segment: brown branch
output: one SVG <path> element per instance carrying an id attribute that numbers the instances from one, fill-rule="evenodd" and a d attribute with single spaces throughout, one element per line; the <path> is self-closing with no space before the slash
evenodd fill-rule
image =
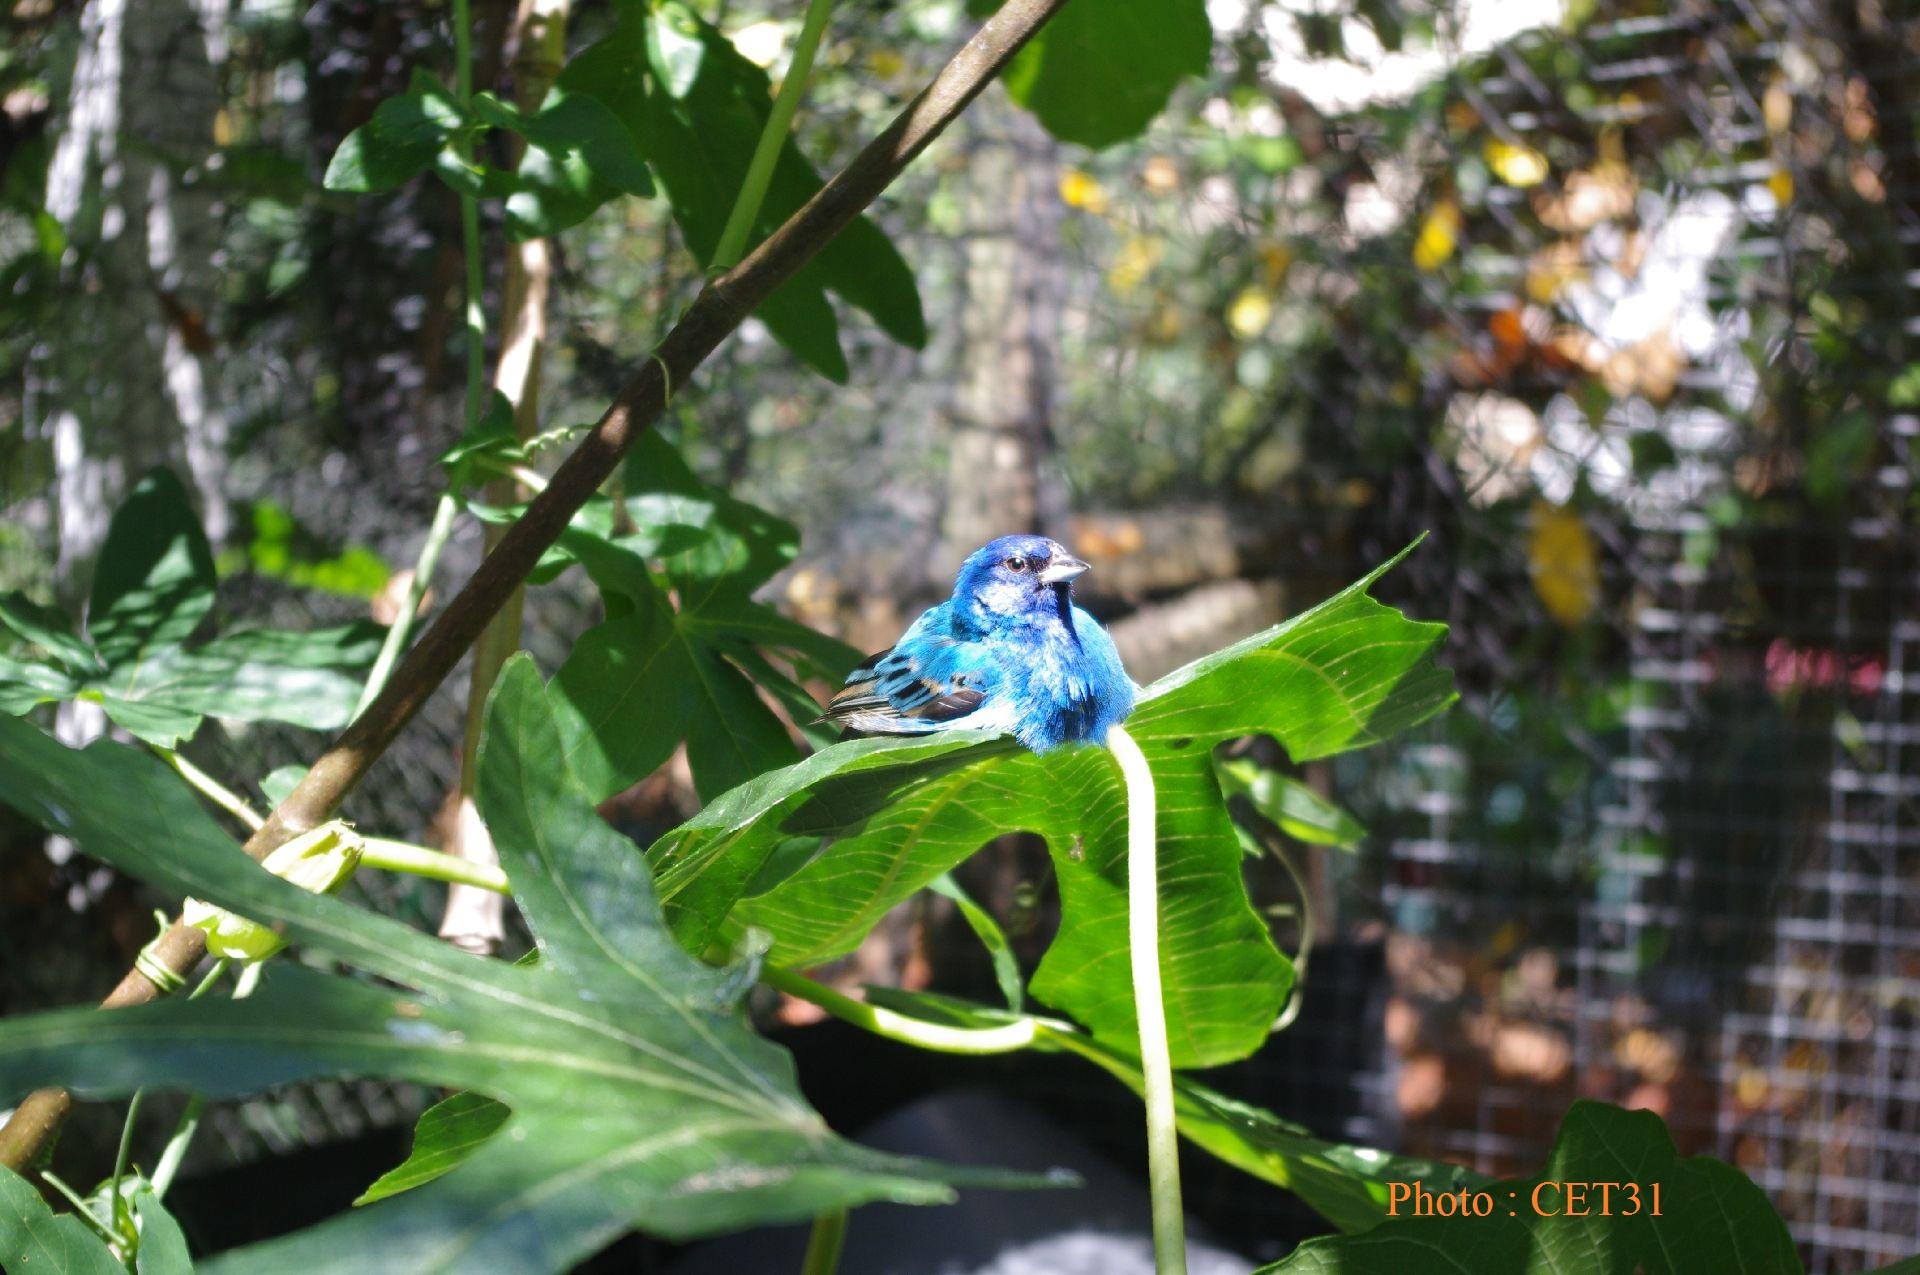
<path id="1" fill-rule="evenodd" d="M 582 506 L 615 469 L 634 440 L 660 416 L 672 391 L 687 384 L 694 370 L 761 302 L 861 214 L 948 125 L 1067 0 L 1007 0 L 892 123 L 799 210 L 726 275 L 705 288 L 523 514 L 402 660 L 384 691 L 335 741 L 246 843 L 245 851 L 258 860 L 285 841 L 326 821 L 447 676 Z M 37 1157 L 72 1103 L 69 1094 L 53 1088 L 32 1093 L 0 1132 L 0 1163 L 18 1169 Z M 183 978 L 205 953 L 204 933 L 176 922 L 150 952 Z M 136 969 L 128 973 L 102 1006 L 112 1008 L 148 1002 L 161 992 Z"/>

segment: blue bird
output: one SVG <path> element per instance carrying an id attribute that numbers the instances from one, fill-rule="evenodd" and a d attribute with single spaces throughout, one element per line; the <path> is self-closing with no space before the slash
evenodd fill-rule
<path id="1" fill-rule="evenodd" d="M 825 719 L 870 734 L 922 734 L 963 727 L 1011 734 L 1036 753 L 1070 742 L 1098 742 L 1131 711 L 1137 692 L 1104 628 L 1071 600 L 1071 583 L 1089 567 L 1056 542 L 1036 535 L 1012 535 L 998 538 L 972 554 L 961 567 L 951 599 L 925 611 L 891 649 L 873 656 L 851 672 L 825 712 Z"/>

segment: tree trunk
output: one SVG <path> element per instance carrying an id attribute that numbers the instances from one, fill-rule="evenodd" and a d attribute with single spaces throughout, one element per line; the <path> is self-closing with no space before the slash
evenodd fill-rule
<path id="1" fill-rule="evenodd" d="M 1059 490 L 1046 471 L 1051 457 L 1057 350 L 1064 294 L 1063 264 L 1058 248 L 1064 209 L 1058 192 L 1057 147 L 1027 113 L 997 102 L 981 104 L 967 176 L 970 206 L 964 305 L 961 317 L 963 360 L 953 422 L 941 560 L 950 580 L 950 563 L 998 535 L 1036 530 L 1061 520 Z"/>

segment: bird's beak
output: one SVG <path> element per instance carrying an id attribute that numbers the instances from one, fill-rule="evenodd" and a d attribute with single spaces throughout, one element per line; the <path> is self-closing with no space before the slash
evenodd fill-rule
<path id="1" fill-rule="evenodd" d="M 1053 558 L 1048 567 L 1039 573 L 1038 577 L 1041 582 L 1048 585 L 1069 583 L 1089 570 L 1089 564 L 1070 555 L 1062 555 Z"/>

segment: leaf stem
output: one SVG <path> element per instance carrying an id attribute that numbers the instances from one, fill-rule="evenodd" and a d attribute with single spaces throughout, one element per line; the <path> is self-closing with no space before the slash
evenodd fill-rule
<path id="1" fill-rule="evenodd" d="M 832 7 L 832 0 L 809 0 L 807 11 L 791 58 L 708 268 L 724 272 L 737 264 L 744 252 L 801 99 Z"/>
<path id="2" fill-rule="evenodd" d="M 511 893 L 506 876 L 497 866 L 472 862 L 458 857 L 411 844 L 378 838 L 367 838 L 364 842 L 361 866 L 449 882 L 470 885 L 504 895 Z"/>
<path id="3" fill-rule="evenodd" d="M 193 787 L 252 831 L 257 831 L 264 823 L 264 817 L 255 812 L 245 799 L 224 786 L 193 763 L 173 750 L 161 748 L 155 751 Z"/>
<path id="4" fill-rule="evenodd" d="M 838 1209 L 820 1214 L 814 1219 L 801 1269 L 801 1275 L 832 1275 L 837 1268 L 849 1220 L 848 1210 Z"/>
<path id="5" fill-rule="evenodd" d="M 1153 776 L 1142 751 L 1123 726 L 1117 724 L 1109 730 L 1106 743 L 1123 773 L 1128 809 L 1128 907 L 1130 959 L 1142 1066 L 1156 1275 L 1186 1275 L 1184 1225 L 1178 1159 L 1178 1135 L 1160 967 L 1156 829 L 1156 797 Z"/>
<path id="6" fill-rule="evenodd" d="M 761 972 L 760 981 L 783 992 L 817 1006 L 833 1016 L 888 1039 L 932 1051 L 968 1055 L 983 1055 L 1010 1052 L 1031 1046 L 1037 1034 L 1038 1020 L 1024 1017 L 1002 1026 L 990 1028 L 963 1028 L 932 1023 L 853 999 L 790 970 L 767 967 Z"/>

